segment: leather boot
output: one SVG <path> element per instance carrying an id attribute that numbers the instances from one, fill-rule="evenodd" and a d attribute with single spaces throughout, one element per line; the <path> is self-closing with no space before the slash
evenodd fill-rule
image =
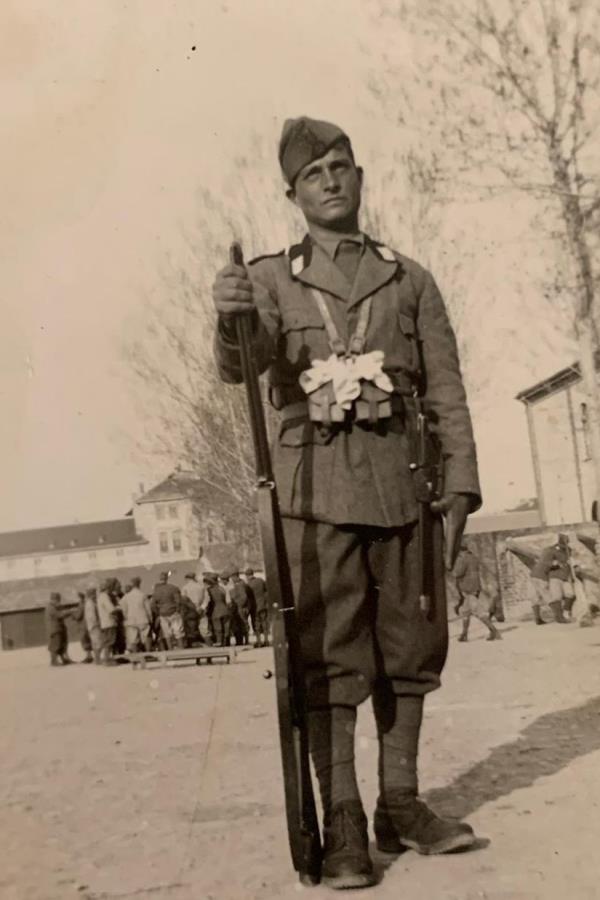
<path id="1" fill-rule="evenodd" d="M 51 653 L 50 658 L 50 665 L 53 666 L 57 666 L 61 665 L 58 658 L 57 654 L 53 653 Z"/>
<path id="2" fill-rule="evenodd" d="M 541 616 L 540 606 L 536 604 L 532 606 L 533 616 L 534 614 L 534 620 L 536 625 L 542 625 L 546 624 L 545 620 Z"/>
<path id="3" fill-rule="evenodd" d="M 324 822 L 323 837 L 323 860 L 321 877 L 322 883 L 333 889 L 346 889 L 368 887 L 376 882 L 368 849 L 368 823 L 360 801 L 352 800 L 338 803 L 334 806 Z"/>
<path id="4" fill-rule="evenodd" d="M 561 601 L 553 601 L 549 604 L 553 613 L 554 621 L 561 624 L 567 624 L 567 620 L 563 617 L 562 605 Z"/>
<path id="5" fill-rule="evenodd" d="M 563 599 L 562 603 L 563 613 L 569 617 L 569 620 L 571 620 L 573 616 L 572 611 L 573 611 L 573 607 L 575 603 L 575 597 Z"/>
<path id="6" fill-rule="evenodd" d="M 379 797 L 374 819 L 374 829 L 378 849 L 383 852 L 398 854 L 406 847 L 410 848 L 423 855 L 441 854 L 469 848 L 474 844 L 476 839 L 472 827 L 466 823 L 439 818 L 423 802 L 412 796 L 389 797 L 385 802 Z"/>

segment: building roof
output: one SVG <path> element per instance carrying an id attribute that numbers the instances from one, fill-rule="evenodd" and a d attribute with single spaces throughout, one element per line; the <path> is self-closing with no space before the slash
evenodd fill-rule
<path id="1" fill-rule="evenodd" d="M 188 471 L 175 471 L 161 482 L 140 496 L 136 498 L 136 503 L 149 503 L 192 498 L 197 498 L 201 490 L 202 482 L 192 473 Z"/>
<path id="2" fill-rule="evenodd" d="M 171 571 L 170 582 L 182 587 L 186 573 L 197 570 L 198 560 L 175 561 L 169 561 L 147 566 L 133 566 L 111 569 L 33 578 L 10 581 L 0 583 L 0 612 L 44 607 L 47 603 L 51 592 L 60 592 L 64 604 L 77 602 L 77 593 L 93 585 L 98 587 L 105 578 L 115 577 L 124 585 L 136 575 L 142 579 L 142 589 L 149 593 L 158 579 L 160 572 Z M 200 566 L 200 571 L 204 571 L 204 566 Z"/>
<path id="3" fill-rule="evenodd" d="M 136 532 L 134 519 L 129 517 L 105 521 L 74 524 L 0 533 L 0 557 L 23 556 L 81 549 L 90 549 L 105 545 L 120 545 L 144 542 L 144 538 Z"/>
<path id="4" fill-rule="evenodd" d="M 545 397 L 564 389 L 581 380 L 581 371 L 579 363 L 576 362 L 571 365 L 563 369 L 517 394 L 516 399 L 526 404 L 537 401 Z M 596 370 L 600 371 L 600 352 L 596 352 L 595 357 Z"/>
<path id="5" fill-rule="evenodd" d="M 166 560 L 152 565 L 141 565 L 89 571 L 81 573 L 66 573 L 55 576 L 40 576 L 33 578 L 0 582 L 0 613 L 4 612 L 44 607 L 48 601 L 51 592 L 56 591 L 60 593 L 64 604 L 77 602 L 77 593 L 92 585 L 98 586 L 106 577 L 117 577 L 123 586 L 136 575 L 141 578 L 143 591 L 150 592 L 157 581 L 160 573 L 164 571 L 172 572 L 170 580 L 179 587 L 183 585 L 186 573 L 194 572 L 198 575 L 206 571 L 221 572 L 233 563 L 246 567 L 236 556 L 237 546 L 230 544 L 217 544 L 209 546 L 200 559 L 170 561 Z M 258 573 L 262 568 L 261 562 L 252 565 Z"/>
<path id="6" fill-rule="evenodd" d="M 522 529 L 537 528 L 542 525 L 540 514 L 538 509 L 517 511 L 510 511 L 494 514 L 469 516 L 465 530 L 465 534 L 471 534 L 510 531 Z"/>

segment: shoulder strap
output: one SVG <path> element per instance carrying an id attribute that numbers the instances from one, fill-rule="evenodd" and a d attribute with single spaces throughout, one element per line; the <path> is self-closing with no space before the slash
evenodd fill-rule
<path id="1" fill-rule="evenodd" d="M 315 288 L 311 288 L 311 292 L 316 302 L 322 317 L 331 349 L 338 356 L 346 356 L 348 352 L 352 355 L 360 355 L 364 350 L 372 303 L 372 296 L 367 297 L 363 302 L 360 309 L 359 317 L 355 333 L 351 338 L 349 348 L 345 345 L 338 332 L 326 302 L 321 292 Z"/>

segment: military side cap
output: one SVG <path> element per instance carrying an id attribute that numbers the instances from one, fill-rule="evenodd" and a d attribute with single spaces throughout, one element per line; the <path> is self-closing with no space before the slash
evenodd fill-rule
<path id="1" fill-rule="evenodd" d="M 239 568 L 233 565 L 224 569 L 221 575 L 221 577 L 226 579 L 238 574 L 239 574 Z"/>
<path id="2" fill-rule="evenodd" d="M 349 140 L 346 134 L 336 124 L 304 117 L 286 120 L 283 126 L 279 147 L 279 161 L 284 175 L 289 184 L 293 184 L 301 169 L 313 161 L 325 155 L 332 146 L 342 139 Z"/>

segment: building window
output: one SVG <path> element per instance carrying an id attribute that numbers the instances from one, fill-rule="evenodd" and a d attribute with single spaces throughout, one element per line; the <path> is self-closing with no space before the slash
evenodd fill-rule
<path id="1" fill-rule="evenodd" d="M 68 563 L 69 559 L 68 555 L 61 555 L 60 560 L 63 563 Z"/>
<path id="2" fill-rule="evenodd" d="M 88 553 L 88 558 L 91 560 L 95 560 L 97 556 L 96 551 L 91 551 L 89 552 Z"/>
<path id="3" fill-rule="evenodd" d="M 164 506 L 162 505 L 156 505 L 155 508 L 155 512 L 157 520 L 164 520 L 166 511 Z"/>
<path id="4" fill-rule="evenodd" d="M 177 505 L 173 504 L 168 506 L 169 518 L 174 519 L 178 518 L 178 509 Z"/>
<path id="5" fill-rule="evenodd" d="M 69 543 L 70 547 L 74 547 L 77 546 L 77 540 L 75 539 L 71 539 Z"/>
<path id="6" fill-rule="evenodd" d="M 168 537 L 166 532 L 159 532 L 159 547 L 161 553 L 168 553 L 169 548 L 168 545 Z"/>
<path id="7" fill-rule="evenodd" d="M 122 557 L 124 554 L 124 549 L 122 548 L 117 548 L 116 550 L 116 554 L 117 556 Z"/>
<path id="8" fill-rule="evenodd" d="M 39 568 L 42 564 L 42 558 L 34 558 L 34 566 L 35 568 Z"/>
<path id="9" fill-rule="evenodd" d="M 180 552 L 182 548 L 182 534 L 180 530 L 178 530 L 173 532 L 172 538 L 173 544 L 173 550 L 176 552 Z"/>
<path id="10" fill-rule="evenodd" d="M 104 535 L 100 535 L 98 539 L 98 543 L 101 544 L 103 544 L 105 541 Z"/>

